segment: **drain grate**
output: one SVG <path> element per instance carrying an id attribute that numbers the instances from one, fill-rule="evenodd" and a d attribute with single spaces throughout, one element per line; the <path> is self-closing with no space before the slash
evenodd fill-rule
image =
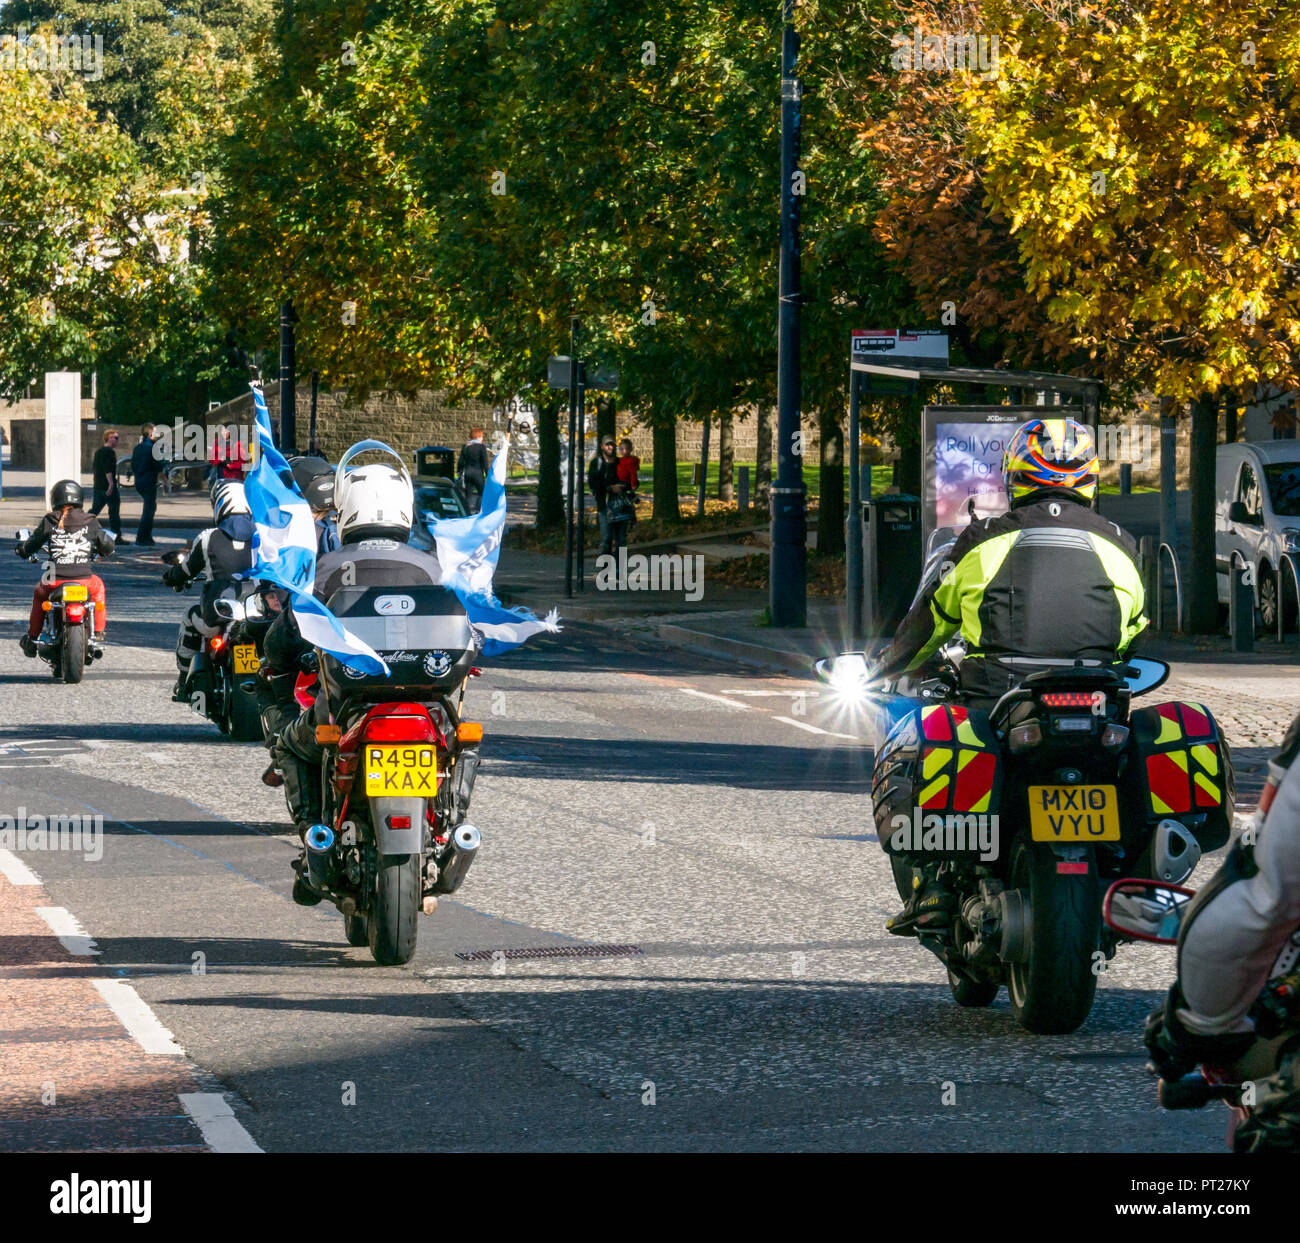
<path id="1" fill-rule="evenodd" d="M 464 961 L 491 961 L 499 954 L 506 960 L 536 960 L 558 958 L 626 957 L 644 954 L 640 946 L 628 944 L 587 944 L 521 948 L 493 949 L 457 952 L 456 957 Z"/>

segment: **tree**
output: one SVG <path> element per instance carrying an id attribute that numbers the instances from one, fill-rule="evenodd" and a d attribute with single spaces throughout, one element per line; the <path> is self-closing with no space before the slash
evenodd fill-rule
<path id="1" fill-rule="evenodd" d="M 1028 286 L 1053 322 L 1065 326 L 1103 375 L 1119 384 L 1144 384 L 1181 401 L 1194 402 L 1201 429 L 1218 391 L 1269 383 L 1292 388 L 1297 382 L 1296 345 L 1300 340 L 1300 97 L 1294 88 L 1300 63 L 1300 12 L 1291 6 L 1232 3 L 1207 7 L 1184 0 L 1099 3 L 1075 22 L 998 0 L 988 0 L 983 20 L 1003 33 L 998 81 L 968 80 L 962 102 L 968 116 L 968 151 L 981 163 L 988 200 L 1009 221 Z M 1189 571 L 1195 628 L 1213 626 L 1214 560 L 1204 552 L 1212 538 L 1211 461 L 1195 470 L 1193 558 Z M 1198 452 L 1212 455 L 1212 440 L 1197 432 Z"/>

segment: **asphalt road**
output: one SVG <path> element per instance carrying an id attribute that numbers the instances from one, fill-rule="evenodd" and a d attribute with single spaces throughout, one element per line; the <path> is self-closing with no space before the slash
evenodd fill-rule
<path id="1" fill-rule="evenodd" d="M 572 624 L 502 661 L 471 686 L 466 713 L 485 722 L 484 759 L 472 810 L 485 844 L 460 893 L 421 921 L 417 958 L 405 969 L 382 968 L 345 943 L 338 913 L 291 903 L 289 863 L 296 850 L 280 795 L 258 783 L 266 752 L 220 739 L 216 729 L 169 699 L 179 598 L 157 584 L 157 562 L 131 551 L 109 569 L 110 651 L 78 687 L 59 685 L 16 644 L 37 569 L 7 554 L 0 558 L 0 813 L 102 813 L 107 824 L 103 858 L 30 850 L 21 857 L 102 951 L 85 970 L 130 984 L 181 1046 L 198 1083 L 224 1097 L 263 1150 L 598 1150 L 1221 1151 L 1223 1112 L 1167 1116 L 1156 1109 L 1140 1043 L 1141 1022 L 1171 978 L 1170 950 L 1129 947 L 1103 976 L 1092 1018 L 1069 1038 L 1028 1036 L 1014 1024 L 1004 992 L 989 1010 L 958 1009 L 937 960 L 882 930 L 898 904 L 869 814 L 869 749 L 827 711 L 811 683 L 765 678 L 608 629 Z M 0 1147 L 78 1147 L 77 1112 L 95 1118 L 109 1108 L 110 1086 L 70 1097 L 64 1117 L 3 1105 L 29 1089 L 14 1078 L 0 1096 Z M 12 938 L 0 937 L 0 993 L 23 973 Z M 39 970 L 51 990 L 61 987 L 58 966 Z"/>

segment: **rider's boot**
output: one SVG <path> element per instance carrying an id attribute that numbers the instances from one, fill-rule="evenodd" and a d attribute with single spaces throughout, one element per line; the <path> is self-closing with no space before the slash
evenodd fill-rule
<path id="1" fill-rule="evenodd" d="M 20 647 L 26 657 L 33 658 L 37 655 L 38 649 L 37 641 L 28 635 L 23 635 L 20 639 Z"/>
<path id="2" fill-rule="evenodd" d="M 913 876 L 913 891 L 903 910 L 886 921 L 886 930 L 894 935 L 907 936 L 942 931 L 950 927 L 957 908 L 957 896 L 944 886 L 936 864 L 924 864 Z"/>

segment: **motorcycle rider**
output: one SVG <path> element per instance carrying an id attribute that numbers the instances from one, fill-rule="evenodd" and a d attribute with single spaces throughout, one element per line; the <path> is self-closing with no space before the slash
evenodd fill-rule
<path id="1" fill-rule="evenodd" d="M 256 585 L 236 577 L 248 571 L 253 563 L 252 542 L 254 527 L 242 482 L 222 481 L 213 488 L 214 525 L 201 532 L 189 552 L 178 564 L 168 567 L 162 580 L 178 592 L 185 590 L 196 576 L 206 574 L 200 602 L 188 610 L 179 628 L 176 651 L 178 674 L 172 697 L 175 702 L 188 703 L 191 667 L 205 640 L 220 633 L 225 623 L 215 612 L 214 603 L 218 598 L 239 599 Z"/>
<path id="2" fill-rule="evenodd" d="M 1264 816 L 1236 840 L 1216 875 L 1200 890 L 1184 912 L 1178 942 L 1177 975 L 1164 1003 L 1148 1016 L 1144 1041 L 1162 1079 L 1179 1079 L 1200 1064 L 1227 1070 L 1255 1044 L 1255 1024 L 1249 1013 L 1285 944 L 1300 924 L 1300 766 L 1294 762 L 1300 751 L 1300 716 L 1296 716 L 1269 766 L 1270 779 L 1259 804 Z M 1273 1146 L 1300 1147 L 1300 1059 L 1288 1059 L 1257 1098 L 1256 1110 L 1247 1126 L 1264 1133 Z"/>
<path id="3" fill-rule="evenodd" d="M 335 471 L 326 460 L 320 457 L 300 455 L 289 460 L 294 482 L 311 508 L 317 532 L 317 555 L 337 550 L 341 543 L 333 516 L 334 502 Z"/>
<path id="4" fill-rule="evenodd" d="M 96 518 L 84 512 L 84 490 L 74 479 L 56 481 L 50 492 L 50 510 L 28 539 L 19 543 L 14 551 L 19 557 L 28 558 L 47 545 L 52 567 L 51 574 L 40 581 L 34 590 L 28 633 L 19 640 L 22 650 L 29 658 L 37 655 L 44 614 L 43 607 L 58 581 L 75 580 L 85 585 L 95 606 L 93 652 L 101 657 L 106 630 L 106 598 L 104 583 L 92 570 L 93 557 L 110 557 L 114 550 L 114 541 L 101 527 Z"/>
<path id="5" fill-rule="evenodd" d="M 1098 486 L 1098 460 L 1091 430 L 1072 418 L 1034 418 L 1020 427 L 1007 442 L 1002 467 L 1009 508 L 1003 515 L 974 520 L 958 535 L 941 572 L 917 598 L 882 658 L 877 676 L 915 675 L 959 631 L 968 648 L 959 669 L 963 702 L 987 710 L 1030 671 L 1083 658 L 1112 664 L 1127 654 L 1145 625 L 1144 591 L 1134 538 L 1091 508 Z M 941 885 L 938 861 L 912 857 L 915 891 L 902 912 L 887 921 L 887 930 L 902 936 L 949 926 L 957 899 Z"/>
<path id="6" fill-rule="evenodd" d="M 409 475 L 383 463 L 352 467 L 335 481 L 341 548 L 318 558 L 314 593 L 324 604 L 341 586 L 411 586 L 440 583 L 442 578 L 437 556 L 406 545 L 413 519 L 414 497 Z M 276 766 L 283 778 L 288 805 L 301 838 L 322 816 L 320 769 L 324 746 L 316 741 L 316 725 L 330 722 L 332 689 L 323 678 L 314 704 L 280 729 L 270 749 Z M 292 607 L 286 608 L 271 626 L 264 644 L 264 665 L 270 677 L 296 674 L 312 649 L 299 633 Z M 309 906 L 320 900 L 300 884 L 295 884 L 295 900 Z"/>

